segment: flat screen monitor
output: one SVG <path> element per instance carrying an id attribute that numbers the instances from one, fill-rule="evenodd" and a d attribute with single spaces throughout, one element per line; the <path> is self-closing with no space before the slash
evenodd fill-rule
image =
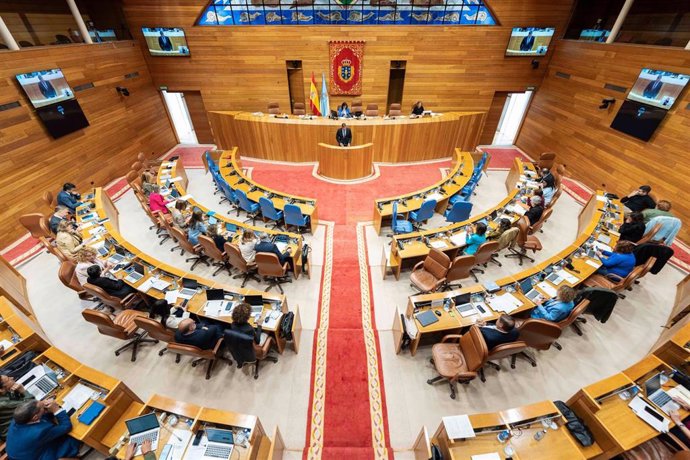
<path id="1" fill-rule="evenodd" d="M 629 135 L 645 141 L 649 140 L 667 113 L 666 110 L 649 105 L 630 100 L 625 100 L 622 105 L 612 123 L 610 127 Z"/>
<path id="2" fill-rule="evenodd" d="M 50 69 L 15 75 L 17 80 L 35 108 L 43 107 L 47 105 L 74 99 L 74 94 L 60 69 Z"/>
<path id="3" fill-rule="evenodd" d="M 555 32 L 555 28 L 521 27 L 523 28 L 513 28 L 506 52 L 506 56 L 542 56 L 546 54 L 551 40 Z"/>
<path id="4" fill-rule="evenodd" d="M 62 102 L 41 107 L 36 109 L 37 114 L 52 137 L 56 139 L 89 126 L 89 123 L 76 99 L 70 99 Z"/>
<path id="5" fill-rule="evenodd" d="M 114 29 L 94 30 L 89 30 L 89 34 L 92 39 L 92 41 L 96 43 L 110 41 L 116 41 L 117 39 Z"/>
<path id="6" fill-rule="evenodd" d="M 190 52 L 187 43 L 185 34 L 183 28 L 165 28 L 161 27 L 151 28 L 143 27 L 142 31 L 148 47 L 149 51 L 152 56 L 189 56 Z"/>
<path id="7" fill-rule="evenodd" d="M 611 35 L 609 30 L 592 29 L 585 29 L 580 32 L 579 40 L 593 41 L 600 42 L 605 42 L 607 38 Z"/>
<path id="8" fill-rule="evenodd" d="M 668 110 L 671 108 L 690 79 L 688 75 L 665 71 L 643 68 L 637 80 L 628 94 L 627 99 L 646 104 Z"/>

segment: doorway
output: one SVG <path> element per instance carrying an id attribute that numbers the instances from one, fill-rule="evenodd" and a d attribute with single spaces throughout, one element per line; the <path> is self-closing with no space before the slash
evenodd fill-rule
<path id="1" fill-rule="evenodd" d="M 291 113 L 294 113 L 294 107 L 295 103 L 305 103 L 304 80 L 301 60 L 292 60 L 290 61 L 286 61 L 286 65 L 288 81 L 288 86 L 291 109 Z"/>
<path id="2" fill-rule="evenodd" d="M 170 92 L 162 90 L 162 94 L 171 120 L 180 144 L 198 144 L 198 142 L 194 127 L 185 99 L 184 94 L 180 92 Z"/>
<path id="3" fill-rule="evenodd" d="M 384 113 L 388 113 L 390 109 L 390 105 L 395 103 L 400 104 L 402 103 L 404 84 L 406 61 L 391 61 L 390 65 L 389 84 L 386 109 Z"/>
<path id="4" fill-rule="evenodd" d="M 534 91 L 529 90 L 524 92 L 514 93 L 508 93 L 503 108 L 493 140 L 492 145 L 513 145 L 523 121 Z"/>

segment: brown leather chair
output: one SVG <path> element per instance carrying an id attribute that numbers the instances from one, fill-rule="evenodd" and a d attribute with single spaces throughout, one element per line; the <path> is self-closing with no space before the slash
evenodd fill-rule
<path id="1" fill-rule="evenodd" d="M 241 287 L 244 287 L 248 280 L 252 279 L 258 282 L 262 281 L 256 276 L 258 268 L 256 264 L 248 264 L 242 255 L 238 246 L 229 242 L 225 242 L 225 254 L 227 255 L 229 264 L 240 272 L 238 275 L 233 276 L 233 279 L 244 278 Z"/>
<path id="2" fill-rule="evenodd" d="M 423 292 L 431 292 L 435 291 L 443 285 L 446 281 L 446 276 L 451 264 L 450 258 L 443 252 L 435 248 L 431 248 L 429 253 L 424 261 L 418 262 L 414 267 L 410 276 L 411 286 L 416 288 Z"/>
<path id="3" fill-rule="evenodd" d="M 659 223 L 654 226 L 649 232 L 645 233 L 641 239 L 635 244 L 638 245 L 638 246 L 649 242 L 653 240 L 657 233 L 661 230 L 662 226 L 663 225 Z"/>
<path id="4" fill-rule="evenodd" d="M 645 265 L 636 266 L 625 278 L 616 277 L 618 276 L 611 274 L 607 276 L 599 274 L 595 274 L 591 276 L 584 281 L 584 285 L 588 287 L 598 287 L 612 290 L 616 292 L 619 298 L 624 299 L 626 296 L 621 292 L 625 290 L 631 290 L 634 283 L 640 276 L 645 269 Z"/>
<path id="5" fill-rule="evenodd" d="M 65 261 L 71 260 L 60 250 L 53 244 L 53 242 L 41 236 L 40 241 L 46 250 L 57 258 L 61 263 Z"/>
<path id="6" fill-rule="evenodd" d="M 239 369 L 246 364 L 253 365 L 254 369 L 253 375 L 254 379 L 258 379 L 259 373 L 259 366 L 262 361 L 279 362 L 276 357 L 269 355 L 273 342 L 273 338 L 269 337 L 261 344 L 256 344 L 253 337 L 238 331 L 226 329 L 224 336 L 226 346 L 237 362 Z"/>
<path id="7" fill-rule="evenodd" d="M 157 170 L 161 165 L 163 161 L 159 160 L 152 159 L 148 159 L 144 153 L 140 152 L 137 156 L 138 161 L 142 163 L 143 164 L 145 168 L 152 168 Z"/>
<path id="8" fill-rule="evenodd" d="M 98 329 L 101 334 L 110 336 L 122 340 L 129 342 L 115 351 L 115 355 L 119 356 L 122 351 L 131 347 L 132 349 L 131 361 L 136 361 L 136 357 L 139 345 L 143 343 L 158 343 L 158 340 L 145 338 L 147 333 L 137 333 L 138 328 L 134 321 L 135 317 L 148 315 L 146 313 L 134 310 L 129 310 L 123 311 L 117 315 L 114 321 L 106 314 L 102 312 L 87 309 L 82 311 L 82 315 L 86 321 L 97 325 Z"/>
<path id="9" fill-rule="evenodd" d="M 271 114 L 276 115 L 281 113 L 280 110 L 279 103 L 273 101 L 268 103 L 268 108 L 267 106 L 268 114 Z"/>
<path id="10" fill-rule="evenodd" d="M 206 380 L 210 379 L 211 373 L 214 367 L 216 359 L 218 359 L 218 353 L 220 350 L 223 343 L 223 338 L 220 338 L 213 349 L 209 350 L 203 350 L 195 346 L 177 343 L 176 342 L 168 344 L 168 351 L 176 354 L 176 363 L 179 363 L 182 355 L 189 356 L 194 358 L 191 364 L 195 368 L 200 362 L 207 360 L 207 365 L 205 377 Z"/>
<path id="11" fill-rule="evenodd" d="M 546 209 L 548 210 L 552 209 L 555 203 L 557 202 L 560 197 L 562 193 L 562 188 L 558 187 L 550 202 Z"/>
<path id="12" fill-rule="evenodd" d="M 306 115 L 306 111 L 305 104 L 301 102 L 295 102 L 293 105 L 293 114 L 296 115 Z"/>
<path id="13" fill-rule="evenodd" d="M 194 245 L 189 242 L 186 235 L 180 230 L 172 226 L 169 227 L 170 235 L 177 241 L 182 253 L 186 252 L 195 255 L 192 257 L 184 259 L 187 262 L 193 261 L 192 265 L 190 269 L 193 271 L 199 263 L 203 263 L 208 266 L 211 266 L 206 257 L 203 253 L 201 245 Z"/>
<path id="14" fill-rule="evenodd" d="M 33 213 L 20 216 L 19 221 L 30 233 L 33 238 L 38 239 L 43 238 L 52 239 L 53 236 L 50 230 L 49 223 L 42 213 Z"/>
<path id="15" fill-rule="evenodd" d="M 138 161 L 134 162 L 136 163 L 133 163 L 130 169 L 130 170 L 135 171 L 139 173 L 141 173 L 144 168 L 144 164 L 142 162 Z"/>
<path id="16" fill-rule="evenodd" d="M 462 256 L 455 257 L 450 266 L 446 275 L 446 281 L 440 290 L 449 290 L 461 287 L 463 286 L 459 283 L 453 283 L 453 281 L 461 280 L 469 278 L 471 275 L 471 270 L 477 261 L 475 255 L 460 255 Z"/>
<path id="17" fill-rule="evenodd" d="M 512 227 L 502 233 L 500 237 L 496 240 L 498 244 L 496 251 L 492 254 L 489 261 L 494 263 L 501 267 L 502 265 L 498 258 L 498 253 L 506 249 L 514 246 L 517 237 L 519 233 L 519 229 L 516 227 Z"/>
<path id="18" fill-rule="evenodd" d="M 534 368 L 537 366 L 536 362 L 527 352 L 528 346 L 526 342 L 518 340 L 518 341 L 502 344 L 497 346 L 490 350 L 487 360 L 485 364 L 499 371 L 503 368 L 493 361 L 510 357 L 511 361 L 510 368 L 515 369 L 518 356 L 522 356 L 530 362 Z M 486 380 L 484 372 L 484 367 L 479 372 L 481 381 L 485 382 Z"/>
<path id="19" fill-rule="evenodd" d="M 389 117 L 395 117 L 402 116 L 401 106 L 402 105 L 398 103 L 394 103 L 390 105 L 388 116 L 389 114 Z"/>
<path id="20" fill-rule="evenodd" d="M 199 243 L 204 254 L 212 260 L 212 266 L 219 267 L 213 272 L 213 276 L 217 276 L 217 273 L 225 269 L 228 273 L 228 275 L 232 275 L 230 266 L 227 260 L 227 257 L 225 253 L 220 251 L 213 240 L 209 237 L 204 235 L 199 235 Z"/>
<path id="21" fill-rule="evenodd" d="M 493 255 L 497 252 L 499 245 L 498 241 L 486 241 L 485 243 L 481 244 L 474 255 L 476 259 L 475 267 L 472 267 L 470 273 L 476 282 L 479 282 L 475 272 L 478 272 L 484 274 L 485 272 L 484 270 L 477 267 L 476 265 L 482 265 L 483 267 L 487 267 L 488 262 L 492 259 Z"/>
<path id="22" fill-rule="evenodd" d="M 484 365 L 488 357 L 488 350 L 485 342 L 478 327 L 473 324 L 465 334 L 461 335 L 454 334 L 446 335 L 440 343 L 435 344 L 432 348 L 432 362 L 440 376 L 427 380 L 428 385 L 432 385 L 438 381 L 445 380 L 449 382 L 451 392 L 449 397 L 456 399 L 456 382 L 467 383 L 477 377 L 479 371 Z"/>
<path id="23" fill-rule="evenodd" d="M 169 214 L 167 216 L 160 211 L 153 211 L 152 214 L 156 222 L 157 231 L 157 235 L 160 240 L 159 243 L 161 245 L 166 241 L 171 238 L 171 236 L 167 228 L 168 224 Z"/>
<path id="24" fill-rule="evenodd" d="M 367 104 L 366 113 L 365 113 L 367 117 L 375 117 L 379 115 L 378 110 L 378 105 L 376 104 Z"/>
<path id="25" fill-rule="evenodd" d="M 148 336 L 161 342 L 169 344 L 174 342 L 174 331 L 166 328 L 159 321 L 146 316 L 135 316 L 134 322 L 138 328 L 146 332 Z M 161 356 L 169 350 L 167 346 L 158 352 L 159 356 Z"/>
<path id="26" fill-rule="evenodd" d="M 357 112 L 361 112 L 362 113 L 364 112 L 363 108 L 363 104 L 361 99 L 354 99 L 352 102 L 351 109 L 351 113 L 354 117 Z"/>
<path id="27" fill-rule="evenodd" d="M 536 163 L 537 168 L 540 170 L 545 168 L 550 170 L 553 166 L 555 162 L 556 156 L 555 152 L 543 152 Z"/>
<path id="28" fill-rule="evenodd" d="M 538 231 L 543 233 L 542 227 L 551 216 L 553 211 L 551 207 L 545 209 L 540 218 L 535 224 L 528 227 L 528 235 L 532 235 Z"/>
<path id="29" fill-rule="evenodd" d="M 518 339 L 520 341 L 524 341 L 531 348 L 543 351 L 548 350 L 560 336 L 562 332 L 561 328 L 555 323 L 547 320 L 527 318 L 517 326 L 520 333 Z"/>
<path id="30" fill-rule="evenodd" d="M 84 291 L 89 295 L 98 299 L 101 306 L 106 306 L 116 310 L 121 310 L 128 309 L 133 307 L 143 300 L 139 292 L 132 293 L 123 298 L 122 299 L 111 295 L 107 293 L 101 288 L 87 282 L 82 285 Z"/>
<path id="31" fill-rule="evenodd" d="M 582 331 L 578 325 L 578 322 L 585 323 L 586 319 L 582 317 L 589 305 L 590 301 L 589 299 L 584 299 L 575 306 L 568 316 L 568 317 L 561 321 L 556 323 L 561 329 L 563 331 L 570 326 L 574 329 L 579 336 L 583 335 Z M 562 347 L 557 341 L 553 343 L 554 347 L 561 351 Z"/>
<path id="32" fill-rule="evenodd" d="M 44 201 L 50 208 L 54 208 L 56 204 L 55 199 L 55 197 L 51 191 L 45 191 L 42 197 Z"/>
<path id="33" fill-rule="evenodd" d="M 92 297 L 84 290 L 75 273 L 76 265 L 71 260 L 66 260 L 61 262 L 58 274 L 60 281 L 67 287 L 75 291 L 81 300 L 92 300 Z"/>
<path id="34" fill-rule="evenodd" d="M 562 180 L 564 176 L 565 172 L 565 166 L 560 164 L 556 166 L 556 167 L 554 172 L 552 167 L 552 173 L 554 177 L 554 182 L 556 187 L 559 188 L 561 187 Z"/>
<path id="35" fill-rule="evenodd" d="M 255 261 L 258 270 L 258 274 L 269 284 L 265 291 L 269 291 L 274 286 L 278 288 L 281 294 L 284 294 L 281 284 L 286 283 L 290 283 L 293 281 L 287 277 L 289 276 L 288 272 L 289 265 L 287 262 L 281 266 L 278 256 L 272 253 L 266 253 L 258 252 L 255 257 Z"/>
<path id="36" fill-rule="evenodd" d="M 132 189 L 142 195 L 144 194 L 142 187 L 141 175 L 134 171 L 129 171 L 125 177 L 128 183 Z"/>
<path id="37" fill-rule="evenodd" d="M 534 252 L 541 250 L 542 246 L 538 238 L 532 235 L 528 235 L 529 220 L 523 216 L 517 221 L 517 227 L 519 231 L 516 240 L 515 239 L 517 245 L 520 249 L 519 251 L 511 247 L 509 250 L 512 254 L 508 254 L 504 257 L 511 258 L 519 258 L 519 265 L 522 266 L 524 259 L 529 259 L 533 264 L 536 260 L 526 255 L 528 250 L 532 250 Z"/>
<path id="38" fill-rule="evenodd" d="M 651 269 L 656 262 L 657 259 L 655 257 L 651 257 L 642 265 L 643 269 L 640 274 L 638 278 L 634 281 L 634 284 L 640 284 L 640 279 L 644 277 Z"/>

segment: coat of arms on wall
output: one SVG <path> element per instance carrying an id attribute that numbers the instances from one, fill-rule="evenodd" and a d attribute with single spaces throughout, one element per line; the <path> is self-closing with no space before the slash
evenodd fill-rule
<path id="1" fill-rule="evenodd" d="M 330 94 L 339 95 L 349 95 L 356 96 L 362 94 L 362 72 L 364 41 L 330 41 Z M 348 0 L 340 0 L 344 2 Z M 351 4 L 353 0 L 349 0 Z"/>

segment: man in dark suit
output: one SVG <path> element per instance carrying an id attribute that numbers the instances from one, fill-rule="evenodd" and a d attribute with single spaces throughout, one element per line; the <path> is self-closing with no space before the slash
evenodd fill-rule
<path id="1" fill-rule="evenodd" d="M 205 325 L 197 324 L 193 319 L 185 319 L 181 321 L 175 334 L 175 342 L 182 344 L 191 345 L 204 350 L 210 350 L 214 348 L 217 342 L 223 335 L 224 331 L 220 326 L 214 325 Z"/>
<path id="2" fill-rule="evenodd" d="M 34 400 L 24 403 L 15 410 L 8 432 L 6 447 L 6 451 L 9 457 L 14 460 L 53 460 L 61 458 L 76 458 L 79 452 L 80 442 L 68 436 L 72 426 L 69 416 L 53 399 L 39 402 Z"/>
<path id="3" fill-rule="evenodd" d="M 656 99 L 663 85 L 662 79 L 663 75 L 659 74 L 656 79 L 648 84 L 645 88 L 643 92 L 643 97 L 651 99 Z"/>
<path id="4" fill-rule="evenodd" d="M 172 51 L 173 47 L 172 43 L 169 37 L 165 36 L 163 31 L 160 31 L 160 35 L 158 38 L 158 42 L 160 47 L 162 51 Z"/>
<path id="5" fill-rule="evenodd" d="M 272 253 L 276 255 L 279 259 L 281 265 L 283 265 L 287 262 L 291 270 L 293 269 L 293 263 L 291 255 L 291 250 L 288 246 L 285 253 L 281 253 L 279 249 L 276 244 L 272 242 L 270 236 L 266 233 L 262 233 L 259 235 L 260 241 L 255 245 L 255 250 L 258 254 L 259 252 L 266 253 Z"/>
<path id="6" fill-rule="evenodd" d="M 97 286 L 104 290 L 109 295 L 122 299 L 132 293 L 136 292 L 136 289 L 128 285 L 122 280 L 115 280 L 101 276 L 102 270 L 100 266 L 96 265 L 92 265 L 87 270 L 87 283 Z"/>
<path id="7" fill-rule="evenodd" d="M 336 136 L 336 140 L 340 146 L 345 147 L 350 145 L 352 141 L 352 134 L 351 129 L 346 126 L 346 123 L 342 123 L 341 128 L 337 131 Z"/>
<path id="8" fill-rule="evenodd" d="M 57 206 L 54 213 L 49 220 L 49 224 L 51 231 L 55 234 L 57 233 L 58 227 L 61 221 L 66 220 L 71 221 L 71 215 L 70 211 L 67 207 L 61 206 Z M 76 228 L 76 223 L 73 222 L 73 227 Z"/>
<path id="9" fill-rule="evenodd" d="M 46 99 L 49 99 L 57 97 L 57 93 L 55 89 L 52 84 L 48 81 L 44 80 L 42 75 L 38 74 L 38 81 L 39 79 L 38 86 L 39 90 Z"/>
<path id="10" fill-rule="evenodd" d="M 531 50 L 533 48 L 535 40 L 534 36 L 532 31 L 529 31 L 527 36 L 525 36 L 522 40 L 520 44 L 520 51 L 526 52 Z"/>
<path id="11" fill-rule="evenodd" d="M 493 326 L 480 324 L 480 331 L 486 343 L 488 351 L 490 351 L 498 345 L 515 342 L 519 336 L 519 332 L 515 327 L 515 321 L 510 315 L 502 314 Z"/>

